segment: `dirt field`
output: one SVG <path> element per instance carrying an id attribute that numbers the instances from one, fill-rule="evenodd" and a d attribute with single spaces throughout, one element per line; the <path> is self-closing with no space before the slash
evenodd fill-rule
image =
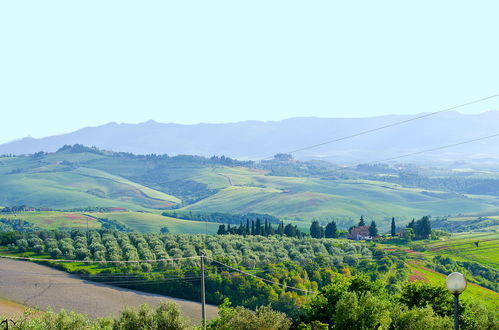
<path id="1" fill-rule="evenodd" d="M 45 266 L 23 261 L 11 260 L 0 258 L 0 297 L 19 304 L 45 310 L 51 307 L 55 312 L 64 309 L 87 314 L 92 317 L 117 316 L 124 306 L 134 307 L 144 303 L 154 306 L 158 305 L 160 301 L 173 301 L 179 304 L 185 315 L 189 317 L 195 324 L 199 324 L 201 317 L 201 307 L 199 303 L 173 298 L 109 286 L 83 280 L 63 272 Z M 0 303 L 0 315 L 4 307 L 9 312 L 19 311 L 21 306 L 4 301 L 5 304 Z M 207 319 L 215 317 L 218 310 L 216 306 L 207 305 Z"/>
<path id="2" fill-rule="evenodd" d="M 0 316 L 3 318 L 8 318 L 15 319 L 21 317 L 27 309 L 27 307 L 4 299 L 0 298 Z"/>

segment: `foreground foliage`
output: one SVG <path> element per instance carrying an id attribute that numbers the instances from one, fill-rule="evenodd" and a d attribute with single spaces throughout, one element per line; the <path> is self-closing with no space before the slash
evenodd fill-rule
<path id="1" fill-rule="evenodd" d="M 268 306 L 261 306 L 252 311 L 240 306 L 233 308 L 227 298 L 221 306 L 217 317 L 206 324 L 209 330 L 285 330 L 289 329 L 308 330 L 351 329 L 431 329 L 438 330 L 451 329 L 453 325 L 451 295 L 442 287 L 438 287 L 423 283 L 406 284 L 398 295 L 389 295 L 380 281 L 372 281 L 365 276 L 349 277 L 337 274 L 331 284 L 325 287 L 308 303 L 298 309 L 295 317 L 291 318 L 284 313 L 273 310 Z M 201 327 L 191 325 L 181 313 L 177 305 L 173 303 L 162 303 L 155 310 L 145 305 L 136 310 L 125 309 L 117 319 L 104 318 L 93 320 L 84 315 L 62 311 L 59 313 L 47 312 L 17 323 L 19 329 L 107 329 L 111 330 L 154 329 L 169 329 L 173 330 L 198 329 Z M 469 329 L 481 329 L 494 330 L 499 329 L 499 318 L 496 311 L 488 310 L 475 302 L 463 302 L 460 306 L 460 328 L 464 330 Z"/>
<path id="2" fill-rule="evenodd" d="M 308 329 L 335 329 L 449 329 L 453 327 L 453 304 L 452 297 L 443 286 L 435 286 L 422 282 L 406 283 L 397 295 L 390 295 L 380 281 L 372 281 L 363 275 L 350 278 L 343 276 L 338 276 L 305 306 L 301 317 L 303 321 L 298 328 L 303 330 Z M 460 305 L 460 329 L 499 329 L 499 316 L 497 311 L 489 310 L 477 302 L 471 301 L 462 301 Z"/>
<path id="3" fill-rule="evenodd" d="M 32 316 L 16 322 L 16 329 L 25 330 L 71 330 L 75 329 L 104 330 L 118 330 L 149 329 L 154 330 L 158 329 L 171 330 L 176 330 L 191 329 L 187 320 L 181 313 L 178 306 L 174 303 L 162 303 L 155 309 L 143 304 L 138 310 L 124 309 L 118 318 L 114 319 L 106 318 L 100 318 L 96 320 L 90 319 L 85 315 L 63 310 L 59 313 L 55 313 L 50 311 L 44 313 L 40 316 Z"/>

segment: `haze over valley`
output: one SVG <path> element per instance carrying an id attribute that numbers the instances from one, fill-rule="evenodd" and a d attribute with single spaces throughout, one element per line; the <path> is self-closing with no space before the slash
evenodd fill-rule
<path id="1" fill-rule="evenodd" d="M 77 131 L 61 135 L 36 139 L 32 138 L 24 138 L 0 145 L 0 154 L 28 154 L 40 151 L 54 152 L 64 145 L 81 144 L 107 150 L 129 152 L 140 154 L 197 155 L 209 157 L 214 155 L 246 160 L 257 160 L 265 158 L 271 158 L 274 154 L 291 151 L 413 118 L 419 115 L 394 115 L 366 118 L 292 118 L 280 121 L 247 121 L 234 123 L 183 125 L 150 121 L 138 124 L 123 124 L 111 123 L 96 127 L 83 128 Z M 364 163 L 397 156 L 496 134 L 499 120 L 499 111 L 489 111 L 474 115 L 455 112 L 443 113 L 379 131 L 374 134 L 369 134 L 294 153 L 296 159 L 320 159 L 339 164 L 344 163 Z M 439 164 L 457 162 L 499 162 L 497 150 L 498 143 L 496 139 L 489 141 L 477 142 L 435 152 L 404 158 L 404 161 L 431 163 Z"/>

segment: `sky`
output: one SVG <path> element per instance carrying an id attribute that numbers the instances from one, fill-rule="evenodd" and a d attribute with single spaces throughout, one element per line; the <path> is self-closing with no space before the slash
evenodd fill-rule
<path id="1" fill-rule="evenodd" d="M 111 122 L 139 123 L 149 120 L 189 124 L 204 122 L 217 123 L 251 120 L 275 120 L 305 116 L 328 117 L 364 117 L 391 114 L 412 114 L 435 111 L 499 93 L 499 45 L 497 41 L 499 2 L 495 1 L 281 1 L 110 1 L 70 1 L 0 1 L 0 143 L 27 136 L 40 137 L 70 132 L 86 126 L 96 126 Z M 461 110 L 466 114 L 499 109 L 499 97 Z"/>

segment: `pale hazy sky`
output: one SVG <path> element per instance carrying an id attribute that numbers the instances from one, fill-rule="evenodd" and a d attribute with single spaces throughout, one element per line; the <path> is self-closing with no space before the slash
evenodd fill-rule
<path id="1" fill-rule="evenodd" d="M 278 1 L 109 1 L 38 1 L 11 1 L 0 1 L 0 106 L 1 118 L 0 143 L 26 136 L 40 137 L 68 132 L 87 126 L 96 126 L 110 121 L 136 123 L 153 119 L 160 122 L 194 123 L 203 122 L 228 122 L 246 120 L 277 120 L 295 116 L 355 117 L 399 113 L 409 114 L 436 110 L 499 93 L 498 1 Z M 467 114 L 499 109 L 499 98 L 462 110 Z"/>

